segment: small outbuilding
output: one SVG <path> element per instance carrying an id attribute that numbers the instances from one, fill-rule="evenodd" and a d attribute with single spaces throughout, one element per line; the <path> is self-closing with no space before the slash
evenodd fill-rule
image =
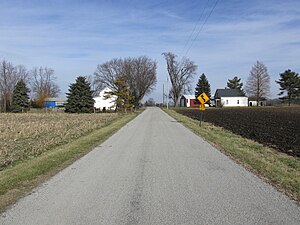
<path id="1" fill-rule="evenodd" d="M 195 95 L 182 95 L 182 97 L 180 99 L 180 107 L 186 107 L 191 108 L 189 107 L 194 108 L 199 107 L 200 105 L 196 100 Z"/>
<path id="2" fill-rule="evenodd" d="M 46 98 L 44 101 L 44 107 L 48 109 L 51 108 L 60 108 L 64 107 L 65 103 L 66 105 L 67 99 L 65 98 Z"/>
<path id="3" fill-rule="evenodd" d="M 98 109 L 102 111 L 109 110 L 115 110 L 116 107 L 115 102 L 117 98 L 116 96 L 112 96 L 109 98 L 105 98 L 105 97 L 107 94 L 107 92 L 111 92 L 112 90 L 108 87 L 105 88 L 99 91 L 97 95 L 93 98 L 95 100 L 94 107 L 96 109 Z"/>
<path id="4" fill-rule="evenodd" d="M 235 107 L 248 106 L 248 99 L 242 91 L 238 89 L 217 89 L 215 93 L 214 98 L 215 106 L 218 107 Z"/>
<path id="5" fill-rule="evenodd" d="M 265 98 L 261 98 L 258 102 L 257 99 L 254 97 L 249 97 L 248 102 L 248 104 L 250 107 L 255 106 L 266 106 L 267 104 L 267 102 Z"/>

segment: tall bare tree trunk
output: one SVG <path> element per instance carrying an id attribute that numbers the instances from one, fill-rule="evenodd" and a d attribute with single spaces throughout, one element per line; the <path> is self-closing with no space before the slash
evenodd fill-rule
<path id="1" fill-rule="evenodd" d="M 179 98 L 182 93 L 183 93 L 184 89 L 184 87 L 187 87 L 189 93 L 190 91 L 191 93 L 191 84 L 197 68 L 197 65 L 194 64 L 194 62 L 186 58 L 183 58 L 180 62 L 176 60 L 176 55 L 170 52 L 166 53 L 163 53 L 167 63 L 167 68 L 168 74 L 170 78 L 171 84 L 172 86 L 170 91 L 169 96 L 174 101 L 174 105 L 177 106 L 178 104 Z"/>

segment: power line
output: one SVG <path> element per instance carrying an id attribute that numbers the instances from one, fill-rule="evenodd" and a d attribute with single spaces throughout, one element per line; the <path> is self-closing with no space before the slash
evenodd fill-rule
<path id="1" fill-rule="evenodd" d="M 191 41 L 191 39 L 198 25 L 198 24 L 202 18 L 204 14 L 205 10 L 206 9 L 208 4 L 210 0 L 207 0 L 207 1 L 204 7 L 203 8 L 203 9 L 194 27 L 187 40 L 185 43 L 185 44 L 182 50 L 179 55 L 183 55 L 182 54 L 190 41 Z"/>
<path id="2" fill-rule="evenodd" d="M 191 44 L 187 50 L 185 54 L 182 58 L 186 57 L 186 56 L 192 47 L 193 45 L 200 33 L 203 29 L 204 26 L 207 22 L 209 18 L 213 12 L 217 5 L 219 1 L 220 0 L 217 0 L 214 5 L 209 14 L 206 18 L 204 22 L 199 30 L 197 34 L 193 40 Z"/>

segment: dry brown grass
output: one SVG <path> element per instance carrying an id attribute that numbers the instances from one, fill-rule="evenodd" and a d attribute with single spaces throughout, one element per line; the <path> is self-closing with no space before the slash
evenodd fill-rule
<path id="1" fill-rule="evenodd" d="M 51 148 L 58 145 L 64 144 L 92 131 L 103 127 L 119 116 L 118 114 L 76 114 L 54 113 L 33 113 L 31 114 L 0 114 L 0 170 L 20 160 L 30 157 L 34 157 Z"/>
<path id="2" fill-rule="evenodd" d="M 137 116 L 142 111 L 140 110 L 131 113 L 111 115 L 105 115 L 110 117 L 105 125 L 99 129 L 95 129 L 95 130 L 74 140 L 70 140 L 68 143 L 59 145 L 50 149 L 37 157 L 31 157 L 26 160 L 23 160 L 9 169 L 9 166 L 0 172 L 0 213 L 8 206 L 16 202 L 21 197 L 25 195 L 35 187 L 47 180 L 52 176 L 84 155 L 97 146 L 122 127 Z M 90 118 L 94 119 L 92 114 Z M 82 116 L 85 118 L 86 114 Z"/>

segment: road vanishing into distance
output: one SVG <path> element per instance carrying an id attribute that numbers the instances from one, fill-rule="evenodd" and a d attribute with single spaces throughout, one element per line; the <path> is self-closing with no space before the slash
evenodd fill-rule
<path id="1" fill-rule="evenodd" d="M 159 108 L 147 108 L 144 112 L 95 149 L 36 189 L 30 194 L 19 201 L 0 216 L 0 225 L 86 225 L 91 224 L 114 225 L 187 225 L 201 224 L 205 225 L 224 224 L 255 225 L 300 224 L 300 207 L 284 195 L 233 161 L 169 116 Z"/>

